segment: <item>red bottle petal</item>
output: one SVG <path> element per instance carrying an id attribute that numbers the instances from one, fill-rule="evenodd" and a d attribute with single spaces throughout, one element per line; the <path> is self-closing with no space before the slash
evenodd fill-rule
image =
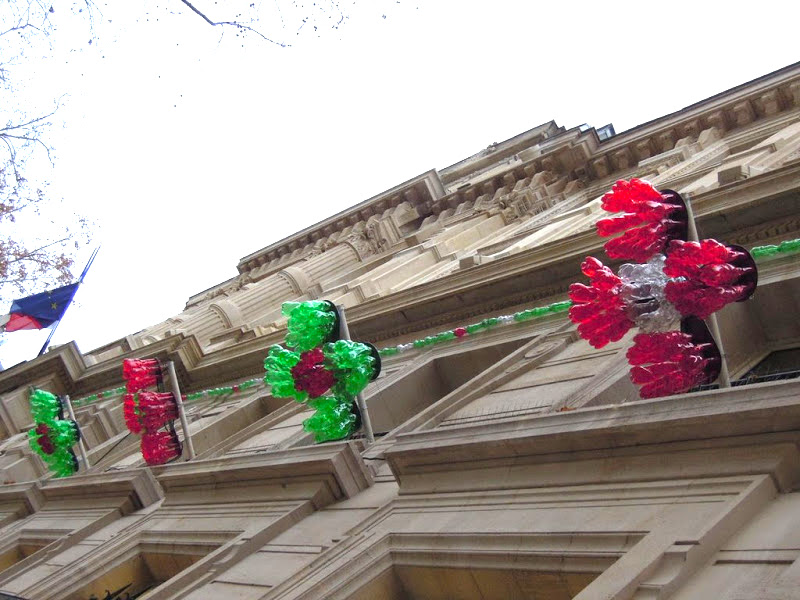
<path id="1" fill-rule="evenodd" d="M 160 465 L 180 456 L 181 450 L 180 442 L 172 432 L 162 431 L 157 432 L 149 432 L 142 436 L 141 443 L 141 451 L 145 462 L 149 465 Z"/>
<path id="2" fill-rule="evenodd" d="M 141 432 L 142 426 L 139 416 L 136 398 L 133 394 L 126 394 L 123 398 L 123 415 L 127 428 L 133 433 L 137 434 Z"/>
<path id="3" fill-rule="evenodd" d="M 612 186 L 612 190 L 604 195 L 601 200 L 603 210 L 611 212 L 636 212 L 639 205 L 648 202 L 662 202 L 663 200 L 660 192 L 647 182 L 636 178 L 629 180 L 619 180 Z"/>
<path id="4" fill-rule="evenodd" d="M 620 295 L 623 281 L 594 257 L 587 257 L 582 264 L 582 270 L 590 279 L 591 287 L 578 283 L 570 285 L 570 298 L 574 304 L 569 310 L 569 318 L 578 325 L 578 333 L 595 348 L 600 348 L 612 341 L 619 341 L 632 326 L 633 322 L 627 317 L 625 305 Z"/>
<path id="5" fill-rule="evenodd" d="M 608 237 L 616 234 L 635 226 L 639 225 L 645 221 L 640 215 L 633 213 L 627 213 L 620 216 L 603 219 L 597 221 L 596 226 L 598 234 L 603 237 Z"/>
<path id="6" fill-rule="evenodd" d="M 676 192 L 667 191 L 664 195 L 647 182 L 635 178 L 628 181 L 620 180 L 612 187 L 612 191 L 602 197 L 602 209 L 612 212 L 623 212 L 624 214 L 615 217 L 599 220 L 596 225 L 599 235 L 606 237 L 624 232 L 621 236 L 606 243 L 605 249 L 609 257 L 641 262 L 645 262 L 654 254 L 663 250 L 667 242 L 671 239 L 685 235 L 685 211 Z"/>
<path id="7" fill-rule="evenodd" d="M 693 387 L 707 381 L 718 353 L 715 346 L 695 339 L 691 334 L 674 331 L 648 334 L 640 333 L 634 337 L 634 343 L 627 353 L 628 360 L 633 367 L 630 371 L 631 380 L 640 387 L 640 395 L 643 399 L 686 392 Z"/>
<path id="8" fill-rule="evenodd" d="M 139 394 L 140 421 L 146 431 L 155 431 L 162 427 L 169 422 L 179 418 L 178 408 L 173 394 L 141 391 Z"/>

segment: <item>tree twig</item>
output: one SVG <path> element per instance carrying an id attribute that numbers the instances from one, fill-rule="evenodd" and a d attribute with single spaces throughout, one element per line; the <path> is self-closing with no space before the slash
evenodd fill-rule
<path id="1" fill-rule="evenodd" d="M 198 9 L 188 0 L 179 0 L 181 2 L 211 26 L 228 26 L 236 28 L 243 31 L 249 32 L 260 37 L 270 43 L 283 47 L 289 46 L 289 44 L 276 41 L 266 36 L 261 32 L 251 27 L 235 21 L 223 21 L 217 22 L 212 20 L 206 15 Z"/>

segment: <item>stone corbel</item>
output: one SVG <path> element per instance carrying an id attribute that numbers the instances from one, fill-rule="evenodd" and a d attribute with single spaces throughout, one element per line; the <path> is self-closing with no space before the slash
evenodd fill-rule
<path id="1" fill-rule="evenodd" d="M 592 161 L 591 165 L 593 171 L 595 175 L 598 179 L 602 179 L 607 177 L 611 174 L 611 170 L 607 156 L 604 155 Z"/>
<path id="2" fill-rule="evenodd" d="M 638 156 L 640 161 L 644 159 L 650 158 L 654 156 L 656 152 L 650 139 L 645 139 L 640 141 L 635 144 L 636 152 Z"/>
<path id="3" fill-rule="evenodd" d="M 567 184 L 568 180 L 566 177 L 559 177 L 544 187 L 548 196 L 553 197 L 559 194 L 563 191 Z"/>
<path id="4" fill-rule="evenodd" d="M 765 93 L 759 98 L 764 114 L 769 117 L 776 115 L 781 109 L 781 99 L 778 90 L 773 89 Z"/>
<path id="5" fill-rule="evenodd" d="M 543 187 L 551 184 L 558 179 L 557 175 L 553 172 L 549 170 L 544 170 L 537 173 L 532 177 L 530 187 L 535 188 Z"/>
<path id="6" fill-rule="evenodd" d="M 706 121 L 712 128 L 716 128 L 721 134 L 725 132 L 728 128 L 726 113 L 722 110 L 718 110 L 713 112 L 706 117 Z"/>
<path id="7" fill-rule="evenodd" d="M 544 171 L 549 171 L 553 173 L 562 171 L 562 161 L 558 157 L 554 156 L 546 156 L 541 160 L 541 164 Z"/>
<path id="8" fill-rule="evenodd" d="M 700 148 L 704 150 L 722 138 L 722 131 L 716 127 L 711 127 L 706 129 L 701 132 L 698 137 L 698 144 Z"/>
<path id="9" fill-rule="evenodd" d="M 615 171 L 622 171 L 633 167 L 635 163 L 631 152 L 629 148 L 622 148 L 612 154 L 611 159 Z"/>
<path id="10" fill-rule="evenodd" d="M 476 199 L 474 206 L 476 210 L 486 210 L 490 208 L 492 204 L 492 196 L 488 194 L 483 194 Z"/>
<path id="11" fill-rule="evenodd" d="M 682 137 L 688 137 L 696 139 L 699 134 L 703 128 L 699 120 L 700 119 L 693 119 L 683 124 L 682 129 L 683 132 Z"/>
<path id="12" fill-rule="evenodd" d="M 661 152 L 665 152 L 673 149 L 676 143 L 676 139 L 675 130 L 670 129 L 657 135 L 656 138 L 660 147 Z"/>
<path id="13" fill-rule="evenodd" d="M 578 179 L 571 179 L 566 185 L 563 191 L 564 196 L 568 197 L 576 193 L 585 188 L 584 182 Z"/>
<path id="14" fill-rule="evenodd" d="M 800 81 L 795 81 L 788 86 L 789 95 L 794 106 L 800 106 Z"/>
<path id="15" fill-rule="evenodd" d="M 737 126 L 745 126 L 755 120 L 756 116 L 754 109 L 750 101 L 745 100 L 734 105 L 732 110 Z"/>

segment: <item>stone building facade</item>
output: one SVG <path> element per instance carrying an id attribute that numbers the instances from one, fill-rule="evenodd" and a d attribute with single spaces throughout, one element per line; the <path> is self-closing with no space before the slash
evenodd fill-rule
<path id="1" fill-rule="evenodd" d="M 800 238 L 800 63 L 622 133 L 585 126 L 567 129 L 551 121 L 441 170 L 424 173 L 240 260 L 237 276 L 190 298 L 183 313 L 85 354 L 69 343 L 0 374 L 0 595 L 37 600 L 81 600 L 106 598 L 285 600 L 665 599 L 774 600 L 800 597 L 800 379 L 792 377 L 800 368 L 800 254 L 778 254 L 759 262 L 760 286 L 752 300 L 726 307 L 718 316 L 734 386 L 642 401 L 628 378 L 624 353 L 631 336 L 597 351 L 580 339 L 564 313 L 488 328 L 481 333 L 384 356 L 382 375 L 365 392 L 377 440 L 371 445 L 361 438 L 315 445 L 302 428 L 305 405 L 274 398 L 263 384 L 218 391 L 261 376 L 268 347 L 283 340 L 282 301 L 324 298 L 345 306 L 353 338 L 392 348 L 465 324 L 563 300 L 584 256 L 602 252 L 593 224 L 602 215 L 598 199 L 618 179 L 636 176 L 691 196 L 701 235 L 749 247 Z M 132 356 L 174 361 L 187 405 L 196 458 L 148 469 L 123 421 L 120 396 L 106 392 L 122 384 L 121 360 Z M 75 398 L 92 468 L 67 478 L 53 480 L 27 444 L 29 385 Z"/>

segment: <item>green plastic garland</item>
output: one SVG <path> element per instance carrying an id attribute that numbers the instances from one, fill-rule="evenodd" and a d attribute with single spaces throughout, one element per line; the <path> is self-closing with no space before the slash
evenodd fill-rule
<path id="1" fill-rule="evenodd" d="M 74 420 L 63 419 L 63 407 L 60 399 L 52 393 L 43 390 L 33 389 L 29 397 L 32 416 L 36 424 L 34 428 L 28 431 L 29 444 L 33 451 L 39 455 L 56 477 L 64 477 L 74 474 L 78 469 L 78 464 L 72 446 L 78 442 L 80 435 L 78 425 Z"/>

